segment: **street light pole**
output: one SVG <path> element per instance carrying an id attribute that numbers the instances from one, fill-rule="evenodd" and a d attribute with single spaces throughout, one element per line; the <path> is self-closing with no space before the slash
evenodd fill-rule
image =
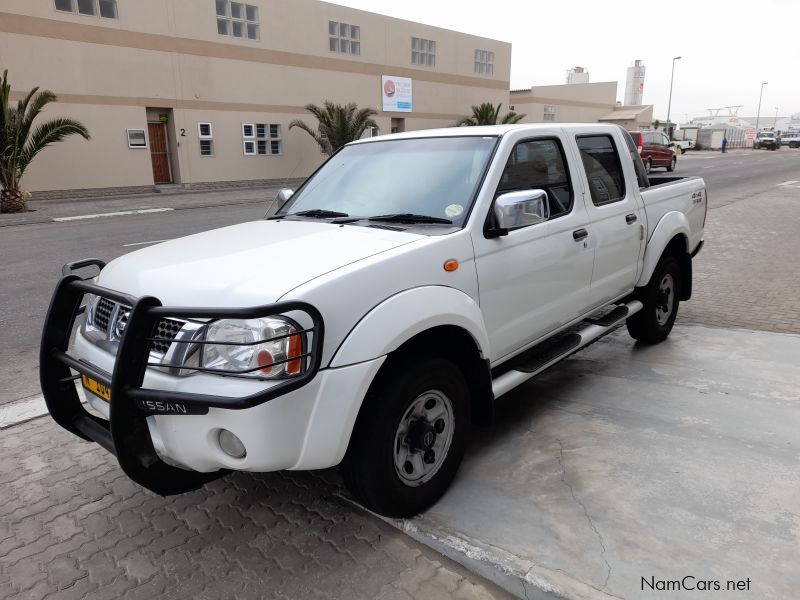
<path id="1" fill-rule="evenodd" d="M 672 59 L 672 68 L 670 84 L 670 88 L 668 106 L 667 120 L 668 128 L 670 123 L 671 103 L 672 93 L 673 87 L 674 75 L 675 61 L 681 59 L 681 56 L 677 56 Z"/>
<path id="2" fill-rule="evenodd" d="M 776 109 L 775 117 L 774 122 L 773 128 L 776 128 L 777 126 L 777 121 L 779 109 L 779 107 L 775 107 Z"/>
<path id="3" fill-rule="evenodd" d="M 756 127 L 756 133 L 757 135 L 759 130 L 760 112 L 763 93 L 763 87 L 769 83 L 767 82 L 762 82 L 761 86 L 761 90 L 760 92 L 758 109 Z"/>

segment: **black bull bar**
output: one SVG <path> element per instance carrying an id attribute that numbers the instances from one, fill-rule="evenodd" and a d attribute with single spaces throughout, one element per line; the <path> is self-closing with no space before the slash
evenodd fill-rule
<path id="1" fill-rule="evenodd" d="M 164 413 L 158 406 L 180 406 L 181 410 L 168 414 L 206 414 L 211 407 L 239 410 L 254 407 L 299 388 L 309 382 L 320 368 L 324 330 L 324 323 L 318 310 L 306 302 L 292 301 L 242 308 L 165 307 L 157 298 L 151 296 L 135 297 L 102 287 L 73 274 L 73 270 L 90 266 L 104 267 L 105 263 L 96 258 L 65 265 L 51 301 L 45 321 L 40 350 L 40 383 L 48 410 L 57 423 L 84 440 L 94 441 L 116 456 L 123 471 L 134 481 L 160 495 L 180 494 L 195 489 L 227 472 L 201 473 L 178 468 L 162 461 L 155 451 L 147 423 L 147 416 Z M 248 396 L 229 397 L 142 388 L 148 363 L 152 342 L 167 341 L 174 343 L 211 344 L 201 339 L 189 341 L 165 340 L 155 336 L 159 320 L 170 317 L 186 320 L 201 319 L 204 324 L 221 319 L 250 319 L 282 314 L 294 311 L 303 312 L 311 318 L 313 326 L 299 332 L 305 341 L 311 332 L 311 343 L 302 347 L 300 374 L 278 381 L 275 385 Z M 81 305 L 86 294 L 94 294 L 132 308 L 120 340 L 112 375 L 67 353 L 76 318 L 86 309 Z M 74 383 L 83 374 L 110 388 L 111 396 L 109 421 L 99 418 L 84 409 Z M 226 373 L 197 367 L 192 370 L 240 376 L 250 372 Z"/>

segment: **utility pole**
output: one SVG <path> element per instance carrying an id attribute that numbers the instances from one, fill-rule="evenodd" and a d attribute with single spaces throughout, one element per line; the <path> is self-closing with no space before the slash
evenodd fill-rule
<path id="1" fill-rule="evenodd" d="M 675 61 L 681 59 L 681 56 L 677 56 L 672 59 L 672 68 L 670 84 L 670 88 L 668 105 L 667 122 L 667 126 L 670 127 L 671 100 L 672 96 L 674 76 Z M 670 132 L 670 138 L 671 136 L 671 130 Z"/>
<path id="2" fill-rule="evenodd" d="M 761 87 L 761 89 L 759 99 L 757 118 L 756 127 L 756 134 L 757 134 L 759 130 L 760 112 L 763 93 L 763 87 L 769 83 L 767 82 L 762 82 Z"/>
<path id="3" fill-rule="evenodd" d="M 775 116 L 773 128 L 776 128 L 777 126 L 777 122 L 779 107 L 775 107 L 776 113 L 775 111 Z"/>

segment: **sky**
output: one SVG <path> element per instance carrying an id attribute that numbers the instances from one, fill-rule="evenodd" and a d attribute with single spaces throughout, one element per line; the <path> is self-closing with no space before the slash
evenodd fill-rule
<path id="1" fill-rule="evenodd" d="M 335 3 L 512 43 L 511 89 L 566 83 L 566 71 L 576 65 L 588 69 L 591 82 L 618 81 L 617 100 L 623 100 L 627 67 L 640 58 L 646 67 L 643 103 L 654 105 L 654 118 L 666 118 L 672 60 L 676 55 L 671 111 L 672 121 L 681 121 L 709 114 L 706 109 L 740 105 L 739 116 L 756 116 L 762 82 L 766 82 L 761 105 L 761 117 L 787 116 L 800 112 L 800 0 L 707 0 L 651 2 L 624 0 L 528 0 L 524 2 L 462 0 L 456 1 L 414 0 L 333 0 Z"/>

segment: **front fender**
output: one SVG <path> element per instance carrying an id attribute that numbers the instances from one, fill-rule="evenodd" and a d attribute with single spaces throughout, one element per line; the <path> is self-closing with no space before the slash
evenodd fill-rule
<path id="1" fill-rule="evenodd" d="M 689 225 L 687 218 L 682 212 L 672 211 L 664 214 L 656 226 L 647 244 L 644 256 L 642 271 L 637 282 L 636 287 L 647 285 L 666 247 L 676 235 L 683 235 L 686 245 L 685 250 L 688 254 Z"/>
<path id="2" fill-rule="evenodd" d="M 484 358 L 490 358 L 489 342 L 480 308 L 472 298 L 460 290 L 444 286 L 424 286 L 403 291 L 387 299 L 372 309 L 354 326 L 335 353 L 329 366 L 334 368 L 366 361 L 388 354 L 416 335 L 437 326 L 457 326 L 465 330 L 472 336 Z"/>

